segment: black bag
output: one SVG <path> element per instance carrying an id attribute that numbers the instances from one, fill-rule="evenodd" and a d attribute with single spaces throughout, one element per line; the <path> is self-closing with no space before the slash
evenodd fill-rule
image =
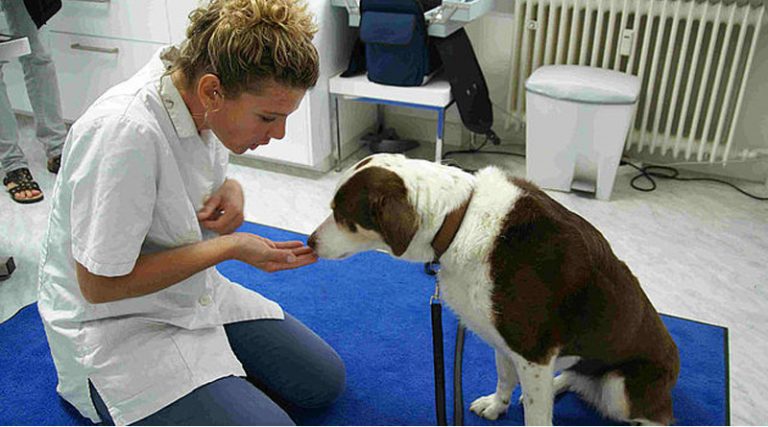
<path id="1" fill-rule="evenodd" d="M 493 124 L 493 112 L 486 81 L 468 36 L 463 28 L 444 38 L 433 38 L 444 65 L 444 73 L 450 83 L 452 95 L 456 102 L 463 124 L 472 132 L 486 135 L 494 144 L 498 145 L 500 141 L 491 128 Z"/>
<path id="2" fill-rule="evenodd" d="M 33 21 L 39 29 L 43 25 L 62 8 L 62 4 L 61 0 L 24 0 L 25 6 Z"/>

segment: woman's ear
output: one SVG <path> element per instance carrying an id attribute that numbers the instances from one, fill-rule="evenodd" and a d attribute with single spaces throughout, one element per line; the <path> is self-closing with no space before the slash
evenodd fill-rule
<path id="1" fill-rule="evenodd" d="M 210 73 L 206 73 L 198 80 L 197 89 L 197 94 L 202 104 L 207 112 L 219 111 L 223 102 L 223 97 L 221 83 L 218 76 Z"/>

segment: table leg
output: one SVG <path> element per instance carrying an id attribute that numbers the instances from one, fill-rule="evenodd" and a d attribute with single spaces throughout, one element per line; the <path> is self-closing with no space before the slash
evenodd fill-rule
<path id="1" fill-rule="evenodd" d="M 436 141 L 435 156 L 435 162 L 441 163 L 442 159 L 442 150 L 444 134 L 445 124 L 445 108 L 438 110 L 437 131 Z"/>
<path id="2" fill-rule="evenodd" d="M 340 124 L 339 119 L 339 97 L 334 94 L 330 94 L 331 114 L 331 136 L 334 141 L 335 153 L 335 170 L 339 173 L 341 170 L 342 159 L 341 146 Z"/>

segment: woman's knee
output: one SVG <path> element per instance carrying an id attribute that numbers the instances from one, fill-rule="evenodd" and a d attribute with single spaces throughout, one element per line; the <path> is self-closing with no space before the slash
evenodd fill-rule
<path id="1" fill-rule="evenodd" d="M 346 369 L 342 360 L 335 351 L 331 350 L 329 354 L 324 357 L 322 363 L 319 363 L 315 376 L 311 378 L 307 378 L 307 393 L 295 402 L 298 406 L 309 409 L 329 406 L 338 400 L 346 388 Z"/>

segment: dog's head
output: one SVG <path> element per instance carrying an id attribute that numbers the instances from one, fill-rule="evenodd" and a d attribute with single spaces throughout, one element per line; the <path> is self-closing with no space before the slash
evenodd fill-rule
<path id="1" fill-rule="evenodd" d="M 460 205 L 471 190 L 472 177 L 457 169 L 422 160 L 408 159 L 402 155 L 380 154 L 366 158 L 354 166 L 342 177 L 331 204 L 332 214 L 310 235 L 309 244 L 322 258 L 341 258 L 363 251 L 381 249 L 389 252 L 395 256 L 417 261 L 430 261 L 434 255 L 430 244 L 446 213 Z"/>

